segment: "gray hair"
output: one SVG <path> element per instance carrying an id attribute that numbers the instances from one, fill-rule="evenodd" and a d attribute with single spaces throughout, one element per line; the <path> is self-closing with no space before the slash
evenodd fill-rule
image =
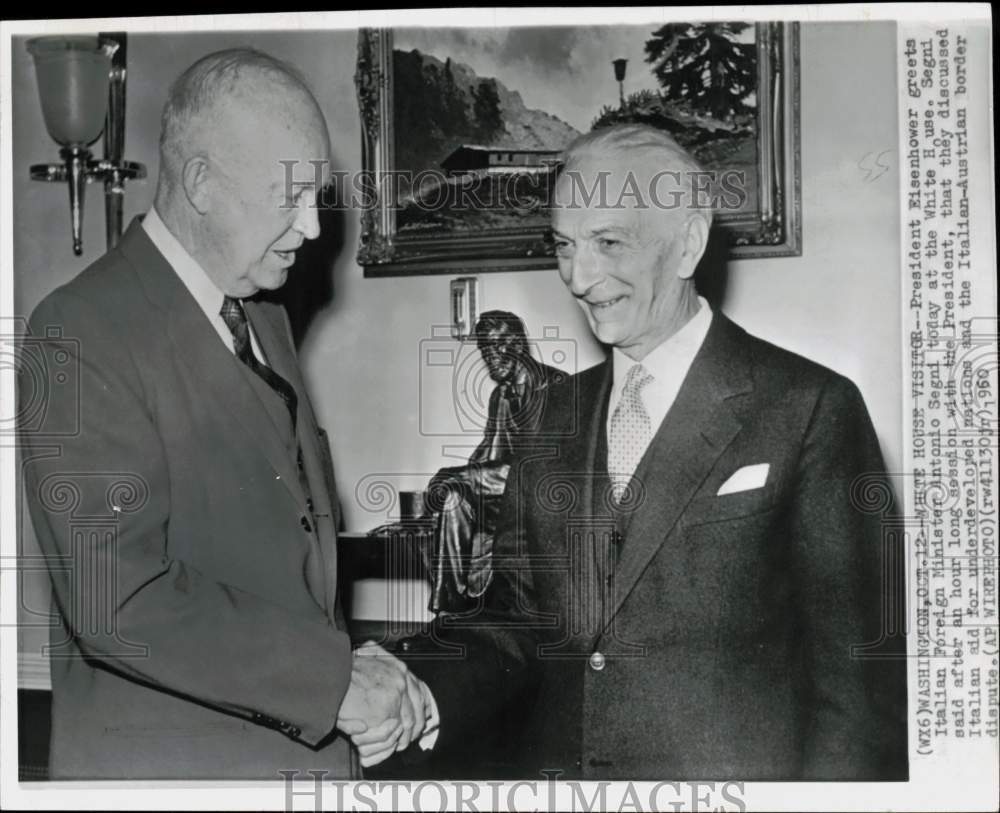
<path id="1" fill-rule="evenodd" d="M 697 209 L 712 224 L 712 207 L 699 204 L 696 183 L 699 176 L 704 177 L 706 173 L 697 160 L 666 131 L 646 124 L 625 123 L 595 129 L 576 138 L 564 151 L 562 172 L 573 172 L 573 165 L 584 160 L 599 161 L 611 154 L 637 154 L 657 159 L 660 169 L 679 173 L 688 180 L 687 188 L 689 208 Z"/>
<path id="2" fill-rule="evenodd" d="M 312 105 L 322 118 L 320 107 L 302 74 L 294 66 L 261 51 L 251 48 L 236 48 L 211 53 L 192 64 L 171 85 L 161 118 L 160 147 L 161 167 L 165 169 L 177 164 L 182 157 L 182 149 L 202 115 L 227 98 L 259 92 L 259 80 L 263 78 L 283 90 L 298 93 Z"/>

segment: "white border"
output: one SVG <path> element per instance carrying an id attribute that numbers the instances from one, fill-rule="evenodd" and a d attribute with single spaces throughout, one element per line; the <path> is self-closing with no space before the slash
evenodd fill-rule
<path id="1" fill-rule="evenodd" d="M 68 33 L 111 29 L 132 32 L 335 29 L 375 26 L 511 27 L 567 24 L 566 8 L 480 8 L 353 12 L 327 12 L 69 20 L 3 21 L 0 25 L 0 174 L 3 186 L 0 201 L 0 305 L 3 317 L 13 314 L 12 268 L 11 115 L 11 36 L 37 34 L 55 30 Z M 19 665 L 17 653 L 15 573 L 6 567 L 0 574 L 0 619 L 15 619 L 14 624 L 0 626 L 0 715 L 5 722 L 0 737 L 0 808 L 149 809 L 284 809 L 285 791 L 281 783 L 197 783 L 165 782 L 17 783 L 16 699 Z M 784 810 L 907 809 L 911 810 L 996 809 L 996 787 L 923 787 L 916 776 L 908 783 L 747 783 L 744 798 L 750 800 L 753 809 Z M 576 9 L 571 22 L 633 23 L 691 19 L 799 20 L 805 22 L 909 19 L 967 23 L 989 21 L 991 9 L 985 4 L 934 4 L 676 7 L 599 9 Z M 16 522 L 17 496 L 12 445 L 6 438 L 0 444 L 3 485 L 0 513 L 3 561 L 6 566 L 16 554 Z M 0 415 L 13 415 L 13 372 L 0 368 Z M 567 810 L 572 799 L 564 786 L 556 797 L 558 806 Z M 538 804 L 545 796 L 536 799 L 512 787 L 519 803 Z M 295 809 L 313 809 L 313 800 L 307 796 L 295 798 Z M 640 799 L 646 799 L 653 783 L 635 783 Z M 623 796 L 608 794 L 609 806 L 616 810 Z M 329 806 L 336 802 L 332 790 L 323 797 Z M 439 796 L 428 794 L 425 803 L 435 804 Z M 482 799 L 489 799 L 489 789 L 482 785 Z M 588 797 L 596 785 L 584 784 Z M 453 791 L 449 808 L 458 803 Z"/>

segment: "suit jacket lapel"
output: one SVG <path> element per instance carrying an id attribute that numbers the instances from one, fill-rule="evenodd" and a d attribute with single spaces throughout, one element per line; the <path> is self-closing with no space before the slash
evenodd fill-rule
<path id="1" fill-rule="evenodd" d="M 205 389 L 245 430 L 249 443 L 263 452 L 276 474 L 299 504 L 304 504 L 304 496 L 287 450 L 268 412 L 238 366 L 239 362 L 225 347 L 200 308 L 166 260 L 154 246 L 136 218 L 130 226 L 119 245 L 120 250 L 131 262 L 144 286 L 151 301 L 165 313 L 166 332 L 178 356 L 184 359 L 188 369 L 201 380 Z"/>
<path id="2" fill-rule="evenodd" d="M 581 423 L 580 429 L 587 440 L 584 444 L 577 444 L 585 456 L 580 461 L 570 461 L 580 467 L 574 470 L 593 474 L 584 478 L 581 508 L 587 518 L 597 520 L 611 517 L 611 506 L 609 502 L 610 480 L 607 471 L 606 424 L 607 406 L 612 384 L 612 365 L 610 358 L 592 372 L 593 377 L 581 384 L 577 418 Z"/>
<path id="3" fill-rule="evenodd" d="M 293 347 L 291 335 L 287 330 L 278 305 L 269 305 L 262 302 L 249 301 L 245 303 L 248 317 L 271 367 L 293 387 L 297 394 L 297 437 L 313 505 L 312 512 L 316 524 L 320 555 L 324 561 L 325 582 L 324 587 L 325 605 L 330 614 L 336 609 L 336 552 L 335 548 L 337 516 L 335 503 L 336 495 L 329 493 L 323 469 L 325 457 L 319 445 L 326 442 L 320 435 Z"/>
<path id="4" fill-rule="evenodd" d="M 318 444 L 326 442 L 319 437 L 319 430 L 292 343 L 292 338 L 285 325 L 280 306 L 248 301 L 246 305 L 246 310 L 262 348 L 268 359 L 270 366 L 293 387 L 297 395 L 297 437 L 304 457 L 315 457 L 317 471 L 321 471 L 323 456 Z M 315 485 L 311 485 L 311 496 L 315 506 L 314 513 L 319 517 L 329 517 L 334 525 L 336 518 L 336 508 L 331 501 L 334 496 L 327 493 L 325 480 L 321 476 Z"/>
<path id="5" fill-rule="evenodd" d="M 560 399 L 543 419 L 543 430 L 536 440 L 537 454 L 526 453 L 525 463 L 536 457 L 537 474 L 529 483 L 534 500 L 526 508 L 538 521 L 534 533 L 540 548 L 541 561 L 546 563 L 535 576 L 537 588 L 545 594 L 545 601 L 558 602 L 560 616 L 568 638 L 546 646 L 545 651 L 554 654 L 572 650 L 597 634 L 601 626 L 600 619 L 594 618 L 595 590 L 604 591 L 604 565 L 615 522 L 606 498 L 608 478 L 600 447 L 603 436 L 602 424 L 611 378 L 610 361 L 574 376 L 570 384 L 576 388 L 566 400 Z"/>
<path id="6" fill-rule="evenodd" d="M 579 415 L 589 417 L 586 435 L 584 470 L 593 474 L 585 480 L 587 489 L 584 493 L 583 505 L 593 532 L 588 537 L 594 541 L 590 553 L 596 582 L 579 585 L 585 596 L 593 596 L 597 590 L 603 595 L 607 590 L 607 577 L 613 570 L 618 542 L 616 538 L 617 510 L 613 497 L 612 486 L 607 463 L 607 412 L 613 381 L 612 363 L 610 357 L 595 378 L 595 386 L 588 394 Z"/>
<path id="7" fill-rule="evenodd" d="M 618 611 L 676 524 L 682 513 L 721 455 L 740 431 L 742 425 L 736 397 L 753 389 L 743 343 L 738 340 L 739 329 L 717 311 L 705 340 L 690 369 L 674 403 L 665 417 L 637 469 L 635 478 L 641 489 L 636 510 L 624 520 L 625 536 L 616 573 L 611 618 Z"/>
<path id="8" fill-rule="evenodd" d="M 297 366 L 292 353 L 283 340 L 280 325 L 275 325 L 272 319 L 268 317 L 267 307 L 253 300 L 244 300 L 243 307 L 268 367 L 292 386 L 300 402 L 302 395 L 301 383 L 297 375 L 293 376 L 291 370 Z M 270 415 L 277 431 L 287 438 L 290 425 L 288 419 L 289 413 L 287 406 L 280 397 L 271 397 L 267 403 L 262 402 Z M 241 371 L 253 380 L 254 373 L 247 368 Z M 265 391 L 270 396 L 273 392 L 265 382 Z M 301 406 L 297 406 L 297 413 L 301 411 Z"/>
<path id="9" fill-rule="evenodd" d="M 610 364 L 605 364 L 584 372 L 574 379 L 576 390 L 564 404 L 557 421 L 546 421 L 547 427 L 534 441 L 534 453 L 527 451 L 525 463 L 537 457 L 540 468 L 539 479 L 535 486 L 539 494 L 555 493 L 573 495 L 574 501 L 564 510 L 540 511 L 537 515 L 542 528 L 541 539 L 556 547 L 548 551 L 553 555 L 562 555 L 572 530 L 569 525 L 591 523 L 602 505 L 601 477 L 606 478 L 606 472 L 599 469 L 598 453 L 600 409 L 606 382 L 610 380 Z"/>

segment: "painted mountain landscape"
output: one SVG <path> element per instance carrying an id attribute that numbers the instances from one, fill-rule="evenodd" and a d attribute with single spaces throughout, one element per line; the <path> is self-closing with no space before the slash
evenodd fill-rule
<path id="1" fill-rule="evenodd" d="M 397 227 L 401 234 L 503 228 L 540 228 L 546 219 L 544 210 L 555 162 L 541 164 L 546 155 L 557 156 L 580 132 L 567 123 L 543 110 L 527 108 L 518 92 L 512 91 L 494 77 L 479 77 L 471 67 L 414 51 L 393 51 L 395 128 L 395 163 L 402 176 L 397 190 Z M 536 161 L 535 170 L 525 161 Z"/>
<path id="2" fill-rule="evenodd" d="M 619 122 L 642 122 L 667 130 L 708 169 L 736 169 L 745 171 L 748 210 L 755 206 L 757 182 L 757 57 L 753 25 L 741 23 L 674 23 L 655 27 L 629 26 L 602 27 L 599 31 L 584 28 L 396 30 L 392 64 L 395 167 L 402 175 L 396 190 L 398 234 L 430 237 L 481 231 L 536 230 L 547 225 L 549 197 L 563 149 L 580 133 Z"/>

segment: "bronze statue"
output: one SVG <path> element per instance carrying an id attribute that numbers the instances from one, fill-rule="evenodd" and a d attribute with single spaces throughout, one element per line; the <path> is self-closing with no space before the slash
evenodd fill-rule
<path id="1" fill-rule="evenodd" d="M 484 436 L 466 465 L 442 468 L 430 481 L 425 495 L 424 516 L 433 526 L 433 555 L 428 563 L 432 586 L 430 609 L 434 612 L 459 612 L 473 607 L 490 582 L 493 538 L 499 507 L 511 462 L 530 442 L 540 423 L 549 386 L 564 379 L 566 374 L 531 357 L 525 327 L 520 318 L 508 311 L 492 310 L 482 314 L 475 328 L 478 349 L 496 386 L 491 393 Z"/>

